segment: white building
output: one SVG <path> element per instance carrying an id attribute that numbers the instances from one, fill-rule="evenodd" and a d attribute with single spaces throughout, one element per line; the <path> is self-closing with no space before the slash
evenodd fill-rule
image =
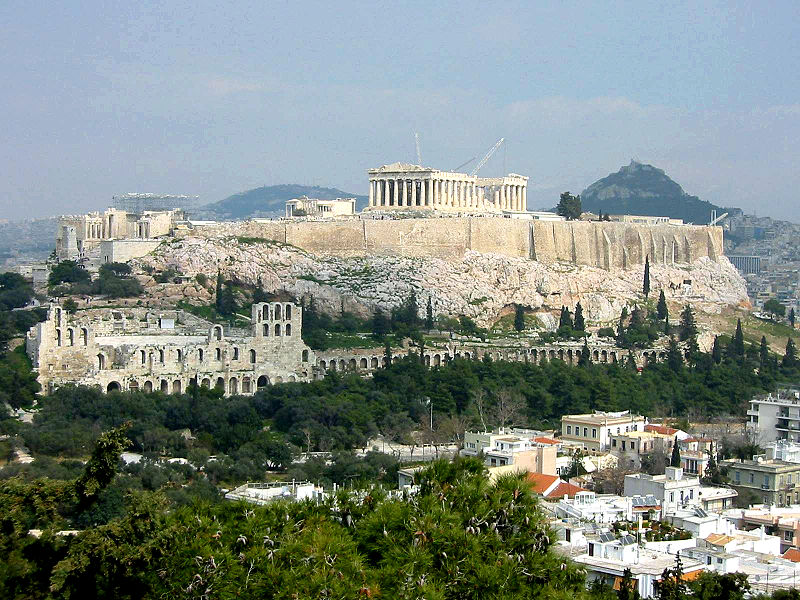
<path id="1" fill-rule="evenodd" d="M 300 482 L 286 482 L 247 483 L 234 489 L 226 494 L 225 499 L 233 501 L 245 501 L 253 504 L 262 505 L 279 500 L 288 500 L 299 501 L 308 499 L 315 500 L 324 500 L 324 494 L 323 489 L 309 482 L 304 481 Z"/>
<path id="2" fill-rule="evenodd" d="M 659 520 L 661 513 L 661 505 L 654 496 L 640 497 L 626 497 L 614 495 L 598 495 L 591 491 L 583 491 L 575 494 L 574 498 L 563 498 L 555 506 L 555 515 L 559 518 L 571 518 L 602 524 L 608 524 L 620 521 L 634 522 L 641 516 L 645 519 L 655 518 Z"/>
<path id="3" fill-rule="evenodd" d="M 748 418 L 747 427 L 748 431 L 755 435 L 755 443 L 762 444 L 779 440 L 787 440 L 793 442 L 800 442 L 800 390 L 794 389 L 779 389 L 775 395 L 771 393 L 765 396 L 757 396 L 750 401 L 750 407 L 747 412 Z"/>
<path id="4" fill-rule="evenodd" d="M 700 501 L 700 482 L 698 477 L 685 477 L 681 468 L 673 467 L 667 467 L 664 475 L 649 475 L 641 473 L 626 475 L 624 485 L 624 496 L 643 496 L 652 495 L 662 504 L 665 514 L 690 505 L 698 505 Z"/>
<path id="5" fill-rule="evenodd" d="M 647 421 L 643 416 L 633 415 L 628 411 L 610 412 L 596 411 L 590 414 L 572 415 L 563 415 L 561 421 L 561 432 L 563 441 L 577 442 L 581 443 L 585 449 L 595 451 L 604 451 L 610 449 L 611 443 L 611 436 L 636 431 L 643 431 Z"/>
<path id="6" fill-rule="evenodd" d="M 286 218 L 303 216 L 314 217 L 330 217 L 353 216 L 356 212 L 356 198 L 337 198 L 333 200 L 311 199 L 304 195 L 298 198 L 286 201 L 285 212 Z"/>

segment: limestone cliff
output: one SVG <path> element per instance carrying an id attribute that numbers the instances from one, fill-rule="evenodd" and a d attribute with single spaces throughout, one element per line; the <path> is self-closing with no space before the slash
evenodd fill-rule
<path id="1" fill-rule="evenodd" d="M 423 308 L 430 297 L 435 314 L 468 315 L 484 326 L 493 322 L 504 308 L 516 303 L 542 310 L 544 324 L 551 324 L 550 311 L 556 312 L 563 304 L 572 307 L 580 300 L 589 321 L 612 324 L 625 306 L 641 299 L 643 266 L 608 271 L 599 268 L 565 263 L 545 264 L 529 259 L 469 251 L 456 258 L 385 256 L 357 257 L 320 257 L 286 244 L 232 237 L 207 238 L 191 237 L 164 244 L 151 255 L 138 261 L 139 267 L 150 267 L 159 271 L 171 266 L 184 275 L 206 274 L 210 279 L 219 269 L 225 277 L 254 285 L 260 279 L 267 292 L 283 290 L 296 297 L 313 294 L 318 306 L 334 311 L 339 310 L 343 301 L 348 310 L 368 315 L 377 305 L 386 308 L 399 304 L 414 289 Z M 745 282 L 726 258 L 720 257 L 718 263 L 704 257 L 685 265 L 651 264 L 651 290 L 664 289 L 667 299 L 680 304 L 692 302 L 700 312 L 718 312 L 727 306 L 747 304 Z"/>

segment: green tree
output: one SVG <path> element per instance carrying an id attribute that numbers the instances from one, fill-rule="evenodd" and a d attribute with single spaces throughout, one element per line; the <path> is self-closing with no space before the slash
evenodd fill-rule
<path id="1" fill-rule="evenodd" d="M 677 439 L 674 442 L 674 443 L 670 460 L 670 466 L 675 467 L 681 467 L 681 458 L 679 446 Z"/>
<path id="2" fill-rule="evenodd" d="M 759 361 L 760 369 L 764 369 L 768 367 L 769 363 L 769 349 L 766 337 L 762 336 L 760 344 L 759 355 Z"/>
<path id="3" fill-rule="evenodd" d="M 425 329 L 429 331 L 434 328 L 434 321 L 432 304 L 432 300 L 429 295 L 426 308 Z"/>
<path id="4" fill-rule="evenodd" d="M 641 597 L 638 590 L 638 581 L 633 578 L 631 568 L 626 568 L 623 572 L 623 576 L 618 590 L 617 591 L 617 600 L 640 600 Z"/>
<path id="5" fill-rule="evenodd" d="M 769 298 L 763 305 L 764 310 L 771 314 L 773 316 L 778 316 L 783 317 L 786 313 L 786 307 L 775 298 Z"/>
<path id="6" fill-rule="evenodd" d="M 699 576 L 688 584 L 692 599 L 701 600 L 743 600 L 748 597 L 751 589 L 746 574 L 742 573 L 734 573 L 722 574 L 711 571 L 702 571 Z"/>
<path id="7" fill-rule="evenodd" d="M 660 320 L 668 320 L 669 316 L 668 307 L 666 302 L 665 295 L 663 290 L 661 288 L 657 305 L 657 315 Z"/>
<path id="8" fill-rule="evenodd" d="M 735 360 L 741 360 L 745 354 L 745 349 L 743 333 L 741 323 L 741 319 L 737 319 L 737 326 L 733 337 L 728 347 L 728 353 L 729 357 Z"/>
<path id="9" fill-rule="evenodd" d="M 575 310 L 574 323 L 574 327 L 575 331 L 585 332 L 585 322 L 583 314 L 583 310 L 580 302 L 577 302 Z"/>
<path id="10" fill-rule="evenodd" d="M 581 200 L 579 195 L 575 196 L 571 195 L 569 191 L 562 193 L 556 210 L 557 214 L 568 220 L 575 220 L 579 219 L 582 213 Z"/>
<path id="11" fill-rule="evenodd" d="M 669 340 L 667 359 L 667 365 L 674 373 L 680 373 L 683 368 L 683 358 L 680 347 L 674 337 L 672 335 Z"/>
<path id="12" fill-rule="evenodd" d="M 672 569 L 668 568 L 663 571 L 661 579 L 658 583 L 656 592 L 658 600 L 688 600 L 687 586 L 684 580 L 682 564 L 679 553 L 676 557 L 675 565 Z"/>
<path id="13" fill-rule="evenodd" d="M 63 307 L 66 312 L 70 314 L 74 314 L 77 310 L 78 306 L 76 302 L 73 298 L 67 298 L 63 303 Z"/>
<path id="14" fill-rule="evenodd" d="M 686 341 L 696 337 L 698 332 L 693 311 L 690 305 L 687 303 L 681 315 L 679 330 L 679 341 Z"/>
<path id="15" fill-rule="evenodd" d="M 571 337 L 574 330 L 572 315 L 567 307 L 562 305 L 557 334 L 560 337 Z"/>
<path id="16" fill-rule="evenodd" d="M 643 285 L 643 293 L 646 299 L 648 298 L 650 290 L 650 272 L 649 255 L 647 255 L 645 264 L 644 268 Z"/>
<path id="17" fill-rule="evenodd" d="M 390 330 L 391 326 L 389 320 L 380 307 L 376 308 L 376 309 L 372 319 L 372 335 L 375 340 L 383 340 Z"/>
<path id="18" fill-rule="evenodd" d="M 717 335 L 716 337 L 715 335 L 712 348 L 711 357 L 714 363 L 718 365 L 721 363 L 722 357 L 722 349 L 720 341 Z"/>
<path id="19" fill-rule="evenodd" d="M 793 329 L 795 326 L 795 318 L 796 320 L 795 313 L 795 309 L 792 307 L 790 310 L 788 319 L 791 326 Z"/>
<path id="20" fill-rule="evenodd" d="M 525 327 L 524 318 L 524 307 L 519 304 L 515 304 L 514 329 L 519 332 L 523 331 Z"/>
<path id="21" fill-rule="evenodd" d="M 53 287 L 63 283 L 88 283 L 91 279 L 88 272 L 74 261 L 70 260 L 64 260 L 52 267 L 51 271 L 48 277 L 48 286 Z"/>
<path id="22" fill-rule="evenodd" d="M 84 472 L 76 482 L 75 489 L 80 507 L 84 509 L 94 502 L 97 498 L 99 493 L 110 483 L 116 473 L 121 453 L 129 447 L 130 441 L 126 435 L 130 427 L 130 423 L 126 423 L 101 435 L 96 442 L 91 456 L 85 467 Z"/>
<path id="23" fill-rule="evenodd" d="M 588 339 L 584 337 L 584 344 L 579 357 L 578 366 L 585 367 L 590 365 L 591 361 L 590 350 L 588 344 Z"/>
<path id="24" fill-rule="evenodd" d="M 793 368 L 797 366 L 797 362 L 796 349 L 795 344 L 792 338 L 788 338 L 783 359 L 782 360 L 782 366 L 788 368 Z"/>

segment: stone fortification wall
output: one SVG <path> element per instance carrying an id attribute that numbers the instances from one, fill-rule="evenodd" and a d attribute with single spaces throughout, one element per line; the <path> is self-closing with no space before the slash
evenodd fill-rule
<path id="1" fill-rule="evenodd" d="M 386 220 L 358 219 L 324 222 L 290 222 L 254 221 L 218 224 L 200 227 L 184 235 L 207 238 L 230 236 L 261 238 L 292 245 L 315 254 L 345 257 L 372 255 L 392 255 L 410 257 L 454 258 L 463 256 L 467 250 L 533 259 L 545 263 L 565 262 L 608 269 L 626 269 L 643 263 L 647 255 L 654 264 L 687 264 L 705 256 L 715 261 L 723 252 L 721 228 L 705 226 L 647 225 L 616 222 L 560 222 L 483 217 L 475 218 L 417 218 Z"/>

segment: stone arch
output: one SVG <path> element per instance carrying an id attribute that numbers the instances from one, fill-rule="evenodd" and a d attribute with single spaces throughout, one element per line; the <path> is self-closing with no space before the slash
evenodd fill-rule
<path id="1" fill-rule="evenodd" d="M 327 368 L 327 362 L 324 360 L 320 360 L 319 363 L 319 365 L 322 370 L 326 370 Z"/>
<path id="2" fill-rule="evenodd" d="M 531 357 L 532 355 L 533 362 L 538 363 L 539 355 L 539 354 L 537 349 L 532 349 L 531 352 Z"/>
<path id="3" fill-rule="evenodd" d="M 68 331 L 68 338 L 69 346 L 74 346 L 75 344 L 75 333 L 73 328 L 69 328 Z"/>
<path id="4" fill-rule="evenodd" d="M 351 358 L 348 363 L 348 367 L 350 371 L 355 371 L 357 367 L 356 359 L 355 358 Z"/>
<path id="5" fill-rule="evenodd" d="M 265 321 L 269 320 L 269 305 L 265 304 L 262 308 L 262 319 Z"/>
<path id="6" fill-rule="evenodd" d="M 425 355 L 424 359 L 425 361 L 425 365 L 428 367 L 432 366 L 431 365 L 431 356 L 429 355 Z"/>
<path id="7" fill-rule="evenodd" d="M 436 366 L 440 366 L 441 364 L 441 357 L 439 353 L 433 355 L 433 365 Z"/>
<path id="8" fill-rule="evenodd" d="M 472 358 L 472 354 L 468 351 L 464 353 L 464 358 L 466 359 L 470 359 Z"/>
<path id="9" fill-rule="evenodd" d="M 269 337 L 270 331 L 270 325 L 267 323 L 266 322 L 263 326 L 263 336 L 265 337 Z"/>
<path id="10" fill-rule="evenodd" d="M 280 376 L 276 376 L 275 378 L 275 382 L 276 384 L 283 383 L 283 378 Z"/>
<path id="11" fill-rule="evenodd" d="M 146 363 L 146 354 L 145 350 L 140 350 L 140 361 L 142 365 L 145 365 Z"/>
<path id="12" fill-rule="evenodd" d="M 153 384 L 151 381 L 147 380 L 144 384 L 143 388 L 145 393 L 151 393 L 153 390 Z"/>
<path id="13" fill-rule="evenodd" d="M 549 356 L 550 360 L 555 360 L 556 358 L 556 351 L 551 349 L 549 352 Z"/>
<path id="14" fill-rule="evenodd" d="M 56 329 L 56 343 L 58 347 L 62 346 L 62 332 L 60 329 Z"/>
<path id="15" fill-rule="evenodd" d="M 281 325 L 279 324 L 275 324 L 274 329 L 274 334 L 276 337 L 280 337 L 281 335 Z"/>
<path id="16" fill-rule="evenodd" d="M 367 369 L 368 367 L 368 361 L 366 357 L 362 357 L 360 360 L 360 368 L 363 369 Z"/>
<path id="17" fill-rule="evenodd" d="M 277 320 L 281 320 L 282 318 L 282 312 L 281 305 L 277 303 L 274 307 L 274 319 Z"/>
<path id="18" fill-rule="evenodd" d="M 256 384 L 258 389 L 262 389 L 268 385 L 269 384 L 269 380 L 267 376 L 263 375 L 262 375 L 258 377 Z"/>
<path id="19" fill-rule="evenodd" d="M 177 362 L 181 363 L 183 360 L 183 350 L 181 349 L 177 349 L 176 354 Z"/>
<path id="20" fill-rule="evenodd" d="M 223 330 L 222 326 L 218 325 L 212 327 L 212 339 L 219 341 L 222 341 L 223 337 Z"/>
<path id="21" fill-rule="evenodd" d="M 179 380 L 174 380 L 172 386 L 172 393 L 175 394 L 180 394 L 182 391 L 182 382 Z"/>
<path id="22" fill-rule="evenodd" d="M 287 320 L 291 320 L 292 308 L 291 304 L 286 304 L 284 312 L 286 321 Z"/>
<path id="23" fill-rule="evenodd" d="M 140 391 L 139 390 L 139 386 L 138 381 L 134 380 L 130 382 L 128 387 L 129 391 L 134 392 Z"/>
<path id="24" fill-rule="evenodd" d="M 308 362 L 309 358 L 309 351 L 307 350 L 303 350 L 301 356 L 301 361 L 304 362 Z"/>
<path id="25" fill-rule="evenodd" d="M 104 370 L 106 367 L 106 358 L 104 354 L 102 353 L 98 353 L 97 358 L 98 371 L 99 370 Z"/>
<path id="26" fill-rule="evenodd" d="M 242 393 L 247 393 L 247 394 L 251 393 L 251 379 L 248 377 L 244 377 L 242 380 Z"/>
<path id="27" fill-rule="evenodd" d="M 392 364 L 396 364 L 400 362 L 401 358 L 402 357 L 396 356 L 395 355 L 392 359 Z"/>
<path id="28" fill-rule="evenodd" d="M 611 359 L 612 363 L 617 363 L 618 361 L 617 352 L 615 351 L 611 351 L 610 354 Z"/>
<path id="29" fill-rule="evenodd" d="M 599 360 L 599 352 L 598 350 L 594 350 L 592 353 L 592 359 L 594 362 L 598 362 Z"/>
<path id="30" fill-rule="evenodd" d="M 378 368 L 379 364 L 378 358 L 373 356 L 370 362 L 370 367 L 374 369 L 374 368 Z"/>
<path id="31" fill-rule="evenodd" d="M 224 393 L 225 389 L 225 381 L 223 377 L 218 377 L 215 384 L 215 388 L 222 390 Z"/>
<path id="32" fill-rule="evenodd" d="M 608 354 L 607 350 L 602 350 L 601 355 L 600 354 L 602 363 L 607 363 L 608 361 Z"/>
<path id="33" fill-rule="evenodd" d="M 201 386 L 206 388 L 210 388 L 210 378 L 206 377 L 207 378 L 203 378 L 202 381 Z"/>
<path id="34" fill-rule="evenodd" d="M 60 327 L 62 323 L 62 310 L 60 307 L 56 307 L 54 316 L 55 316 L 56 325 Z"/>
<path id="35" fill-rule="evenodd" d="M 88 343 L 88 328 L 82 328 L 81 331 L 82 345 L 87 347 Z"/>
<path id="36" fill-rule="evenodd" d="M 563 349 L 559 349 L 558 352 L 558 359 L 564 361 L 564 351 Z"/>
<path id="37" fill-rule="evenodd" d="M 297 379 L 294 375 L 290 375 L 288 379 L 290 383 L 291 382 L 296 382 L 297 380 Z"/>
<path id="38" fill-rule="evenodd" d="M 567 360 L 569 364 L 573 364 L 574 362 L 574 354 L 572 349 L 568 349 L 566 355 L 567 353 Z"/>
<path id="39" fill-rule="evenodd" d="M 107 389 L 106 390 L 108 393 L 113 392 L 117 392 L 121 391 L 121 387 L 120 383 L 116 381 L 112 381 L 107 385 Z"/>
<path id="40" fill-rule="evenodd" d="M 232 350 L 233 352 L 232 360 L 239 360 L 239 357 L 240 351 L 238 347 L 234 346 Z"/>
<path id="41" fill-rule="evenodd" d="M 229 381 L 229 393 L 232 394 L 238 394 L 238 380 L 236 377 L 232 377 Z"/>
<path id="42" fill-rule="evenodd" d="M 160 383 L 160 391 L 163 393 L 168 393 L 169 387 L 168 381 L 164 379 L 162 379 Z"/>
<path id="43" fill-rule="evenodd" d="M 201 348 L 199 348 L 198 351 L 198 358 L 199 362 L 203 362 L 204 358 L 204 350 Z"/>
<path id="44" fill-rule="evenodd" d="M 285 336 L 291 336 L 291 324 L 289 323 L 288 322 L 285 326 Z"/>
<path id="45" fill-rule="evenodd" d="M 255 364 L 256 362 L 257 357 L 256 350 L 252 349 L 250 349 L 249 354 L 249 360 L 251 364 Z"/>
<path id="46" fill-rule="evenodd" d="M 338 365 L 340 371 L 345 371 L 346 367 L 346 363 L 345 363 L 344 359 L 340 359 Z"/>
<path id="47" fill-rule="evenodd" d="M 329 365 L 329 369 L 332 371 L 337 371 L 337 363 L 335 359 L 334 359 L 330 361 Z"/>
<path id="48" fill-rule="evenodd" d="M 163 349 L 160 349 L 158 350 L 159 354 L 159 362 L 162 364 L 164 364 L 165 360 L 165 353 Z"/>

